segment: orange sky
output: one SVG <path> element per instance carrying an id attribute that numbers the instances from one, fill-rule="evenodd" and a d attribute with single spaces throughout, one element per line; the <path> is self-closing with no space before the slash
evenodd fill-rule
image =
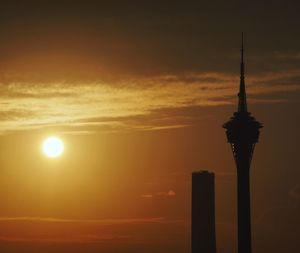
<path id="1" fill-rule="evenodd" d="M 118 1 L 112 3 L 56 1 L 18 3 L 14 1 L 4 1 L 0 14 L 0 120 L 0 251 L 12 253 L 26 252 L 63 253 L 75 252 L 136 253 L 181 253 L 190 251 L 190 211 L 191 171 L 207 169 L 216 173 L 216 217 L 218 252 L 227 253 L 235 251 L 236 223 L 236 202 L 235 165 L 221 125 L 236 111 L 236 97 L 239 81 L 239 64 L 240 30 L 245 31 L 246 63 L 246 82 L 251 112 L 264 126 L 254 154 L 251 178 L 254 253 L 299 251 L 300 247 L 297 237 L 299 233 L 299 161 L 298 148 L 300 120 L 299 110 L 300 72 L 300 38 L 295 32 L 297 21 L 296 8 L 282 9 L 279 2 L 253 4 L 246 7 L 229 3 L 225 6 L 202 2 L 183 4 L 175 1 L 172 6 L 162 2 L 125 4 Z M 65 153 L 57 159 L 49 159 L 41 153 L 41 142 L 50 135 L 58 135 L 65 142 Z"/>

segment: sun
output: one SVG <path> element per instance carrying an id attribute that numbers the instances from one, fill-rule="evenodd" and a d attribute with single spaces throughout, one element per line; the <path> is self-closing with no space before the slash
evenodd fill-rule
<path id="1" fill-rule="evenodd" d="M 52 136 L 44 140 L 42 147 L 43 152 L 46 156 L 50 158 L 54 158 L 58 157 L 63 154 L 64 149 L 64 145 L 63 141 L 60 138 Z"/>

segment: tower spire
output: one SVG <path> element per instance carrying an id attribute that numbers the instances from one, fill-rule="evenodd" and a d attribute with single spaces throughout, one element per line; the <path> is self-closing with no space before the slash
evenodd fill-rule
<path id="1" fill-rule="evenodd" d="M 245 85 L 244 68 L 244 45 L 243 38 L 243 34 L 242 32 L 242 37 L 241 52 L 241 56 L 240 73 L 240 89 L 238 95 L 239 100 L 238 103 L 238 112 L 244 113 L 242 112 L 247 112 L 247 102 Z"/>

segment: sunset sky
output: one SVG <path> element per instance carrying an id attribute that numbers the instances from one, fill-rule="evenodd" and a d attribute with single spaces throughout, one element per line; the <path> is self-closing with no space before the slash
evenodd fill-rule
<path id="1" fill-rule="evenodd" d="M 234 161 L 222 127 L 236 109 L 239 75 L 241 32 L 245 35 L 246 84 L 250 111 L 264 126 L 254 153 L 251 174 L 253 253 L 275 253 L 300 252 L 300 158 L 299 154 L 300 132 L 300 21 L 298 1 L 252 1 L 248 4 L 231 1 L 134 1 L 70 1 L 62 0 L 27 1 L 2 0 L 0 7 L 0 252 L 9 253 L 190 253 L 191 172 L 197 170 L 211 170 L 216 176 L 216 220 L 218 253 L 236 253 L 236 173 Z M 53 135 L 63 139 L 65 150 L 60 157 L 53 159 L 46 157 L 41 150 L 43 140 Z"/>

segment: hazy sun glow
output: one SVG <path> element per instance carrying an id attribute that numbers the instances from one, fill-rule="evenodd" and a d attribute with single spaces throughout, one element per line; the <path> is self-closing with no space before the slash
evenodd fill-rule
<path id="1" fill-rule="evenodd" d="M 62 140 L 56 137 L 55 137 L 51 136 L 53 137 L 48 137 L 48 138 L 44 140 L 43 144 L 42 149 L 44 153 L 47 157 L 54 158 L 59 156 L 63 153 L 64 149 L 64 144 Z"/>

